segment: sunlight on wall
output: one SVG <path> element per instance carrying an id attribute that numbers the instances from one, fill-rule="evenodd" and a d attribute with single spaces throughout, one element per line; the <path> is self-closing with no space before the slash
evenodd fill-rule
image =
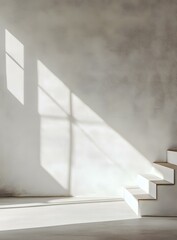
<path id="1" fill-rule="evenodd" d="M 60 108 L 63 109 L 62 112 L 66 112 L 65 116 L 70 113 L 70 103 L 69 96 L 70 92 L 68 88 L 47 68 L 45 66 L 42 62 L 38 60 L 38 83 L 39 87 L 41 87 L 52 100 L 53 103 L 57 103 L 54 105 L 60 104 Z M 48 112 L 50 109 L 49 107 Z"/>
<path id="2" fill-rule="evenodd" d="M 7 30 L 5 30 L 5 41 L 6 61 L 6 74 L 7 84 L 7 88 L 20 103 L 24 104 L 24 47 L 22 43 L 17 39 Z"/>
<path id="3" fill-rule="evenodd" d="M 58 78 L 40 61 L 38 61 L 38 97 L 39 113 L 41 116 L 41 164 L 63 187 L 68 188 L 68 192 L 74 196 L 115 196 L 122 195 L 121 188 L 127 184 L 132 184 L 138 172 L 150 171 L 151 165 L 145 157 L 143 156 L 116 132 L 112 129 L 91 109 L 80 99 L 68 89 L 66 85 Z"/>
<path id="4" fill-rule="evenodd" d="M 91 185 L 96 195 L 99 187 L 99 192 L 104 195 L 105 191 L 110 195 L 116 194 L 120 194 L 120 188 L 127 183 L 128 178 L 134 181 L 134 174 L 137 169 L 143 171 L 144 167 L 148 169 L 150 168 L 150 164 L 143 156 L 115 131 L 111 128 L 92 110 L 76 96 L 73 94 L 72 100 L 73 106 L 73 116 L 77 124 L 74 126 L 75 146 L 73 153 L 73 160 L 77 168 L 73 168 L 73 187 L 78 186 L 77 188 L 78 192 L 84 192 L 85 195 L 88 189 Z M 79 185 L 80 179 L 85 179 L 85 185 Z M 79 174 L 77 173 L 79 168 Z"/>
<path id="5" fill-rule="evenodd" d="M 69 90 L 65 87 L 63 83 L 39 61 L 38 62 L 38 111 L 41 117 L 41 121 L 40 125 L 41 131 L 40 141 L 41 147 L 40 153 L 41 157 L 41 164 L 47 171 L 50 174 L 64 187 L 62 188 L 68 188 L 69 162 L 70 126 L 67 116 L 69 109 Z M 60 108 L 59 102 L 62 106 Z"/>

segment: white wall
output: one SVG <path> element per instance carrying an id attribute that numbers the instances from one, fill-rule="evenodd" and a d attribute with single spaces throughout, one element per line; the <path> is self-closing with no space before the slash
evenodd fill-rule
<path id="1" fill-rule="evenodd" d="M 130 1 L 100 0 L 96 1 L 82 0 L 67 1 L 41 0 L 30 1 L 14 0 L 0 0 L 0 36 L 0 59 L 1 63 L 0 74 L 1 111 L 1 136 L 0 140 L 1 146 L 0 157 L 1 161 L 0 178 L 0 184 L 1 194 L 18 195 L 59 195 L 116 196 L 120 195 L 123 186 L 134 183 L 137 174 L 150 171 L 152 162 L 158 160 L 165 161 L 165 152 L 167 148 L 175 146 L 177 140 L 176 107 L 176 48 L 176 24 L 177 3 L 173 1 Z"/>

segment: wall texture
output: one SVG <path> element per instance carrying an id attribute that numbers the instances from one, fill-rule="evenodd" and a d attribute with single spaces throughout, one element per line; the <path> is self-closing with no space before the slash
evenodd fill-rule
<path id="1" fill-rule="evenodd" d="M 116 196 L 121 194 L 121 188 L 125 185 L 134 183 L 136 175 L 140 172 L 149 172 L 154 161 L 166 161 L 166 149 L 176 147 L 177 139 L 177 10 L 177 4 L 176 0 L 63 0 L 37 0 L 33 1 L 13 0 L 0 0 L 0 118 L 0 148 L 0 184 L 1 194 L 18 195 L 59 195 Z"/>

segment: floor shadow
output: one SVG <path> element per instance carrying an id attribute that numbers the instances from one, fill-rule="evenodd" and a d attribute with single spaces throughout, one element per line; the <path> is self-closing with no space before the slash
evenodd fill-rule
<path id="1" fill-rule="evenodd" d="M 135 239 L 144 240 L 149 240 L 147 239 L 158 240 L 167 239 L 174 240 L 177 236 L 177 232 L 176 228 L 177 224 L 176 222 L 176 218 L 144 218 L 140 219 L 122 220 L 117 221 L 105 222 L 90 223 L 82 224 L 77 224 L 66 226 L 60 226 L 44 228 L 21 230 L 10 231 L 0 232 L 1 237 L 9 240 L 12 239 L 18 239 L 22 237 L 26 239 L 42 239 L 46 240 L 50 239 L 55 240 L 55 239 L 70 240 L 80 239 L 91 240 L 89 239 L 98 240 L 105 240 L 109 239 L 113 240 L 122 239 L 126 239 L 137 240 Z"/>

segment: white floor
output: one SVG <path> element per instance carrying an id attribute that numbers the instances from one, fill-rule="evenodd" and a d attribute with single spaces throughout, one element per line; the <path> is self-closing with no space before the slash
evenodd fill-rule
<path id="1" fill-rule="evenodd" d="M 150 240 L 177 240 L 177 218 L 138 218 L 126 204 L 124 201 L 120 201 L 113 200 L 107 201 L 95 200 L 91 202 L 85 199 L 84 202 L 73 199 L 65 199 L 43 198 L 26 198 L 24 199 L 9 198 L 5 199 L 0 199 L 0 240 L 47 240 Z"/>
<path id="2" fill-rule="evenodd" d="M 108 221 L 113 221 L 117 220 L 137 218 L 137 217 L 124 201 L 113 199 L 105 200 L 107 199 L 91 199 L 59 198 L 4 198 L 0 198 L 0 231 L 5 230 L 22 229 L 44 227 L 65 225 L 83 223 L 99 222 Z"/>

